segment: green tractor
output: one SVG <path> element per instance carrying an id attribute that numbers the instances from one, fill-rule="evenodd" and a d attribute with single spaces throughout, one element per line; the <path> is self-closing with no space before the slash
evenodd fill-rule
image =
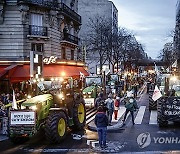
<path id="1" fill-rule="evenodd" d="M 85 106 L 88 107 L 94 107 L 94 102 L 97 97 L 98 93 L 100 93 L 102 90 L 102 78 L 99 76 L 89 76 L 85 78 L 85 88 L 83 90 L 83 95 L 85 102 Z"/>
<path id="2" fill-rule="evenodd" d="M 74 89 L 63 85 L 69 82 L 62 82 L 60 86 L 56 86 L 61 82 L 57 81 L 52 82 L 50 81 L 44 81 L 41 86 L 47 85 L 43 83 L 47 83 L 52 88 L 46 89 L 46 94 L 39 95 L 26 100 L 20 104 L 18 109 L 12 110 L 10 111 L 9 130 L 9 137 L 13 143 L 21 142 L 25 138 L 29 138 L 35 135 L 40 130 L 44 132 L 47 139 L 49 141 L 52 143 L 60 143 L 66 136 L 68 128 L 72 129 L 80 130 L 84 128 L 86 120 L 86 116 L 85 103 L 82 94 L 74 91 Z M 57 82 L 56 84 L 53 83 Z"/>

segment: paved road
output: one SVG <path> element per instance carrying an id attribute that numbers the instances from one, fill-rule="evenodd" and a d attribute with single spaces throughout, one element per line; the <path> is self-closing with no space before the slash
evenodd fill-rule
<path id="1" fill-rule="evenodd" d="M 180 154 L 180 126 L 171 124 L 166 128 L 159 128 L 157 121 L 157 111 L 149 111 L 148 106 L 148 95 L 144 92 L 140 98 L 139 96 L 139 105 L 140 109 L 135 113 L 135 125 L 132 125 L 131 117 L 129 116 L 126 121 L 126 125 L 121 128 L 121 129 L 108 132 L 107 138 L 108 148 L 104 150 L 100 149 L 97 143 L 98 138 L 96 132 L 89 131 L 87 128 L 85 131 L 75 132 L 70 132 L 64 142 L 60 144 L 56 145 L 49 145 L 42 134 L 39 134 L 35 137 L 29 141 L 23 144 L 19 145 L 14 145 L 8 140 L 0 141 L 0 145 L 1 153 L 19 153 L 17 152 L 26 153 L 40 153 L 44 152 L 49 153 L 55 153 L 59 152 L 74 153 L 80 152 L 82 153 L 97 152 L 95 153 L 104 152 L 110 152 L 108 153 L 117 152 L 115 153 L 124 152 L 124 153 L 131 152 L 135 152 L 139 153 L 140 152 L 159 153 L 165 151 L 167 152 L 176 151 Z M 94 119 L 95 109 L 87 109 L 87 124 Z M 118 116 L 122 120 L 125 109 L 123 105 L 121 105 Z M 113 120 L 114 122 L 118 121 Z"/>

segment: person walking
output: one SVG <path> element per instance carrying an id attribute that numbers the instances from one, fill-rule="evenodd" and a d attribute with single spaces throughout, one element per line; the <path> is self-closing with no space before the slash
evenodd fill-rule
<path id="1" fill-rule="evenodd" d="M 104 101 L 103 97 L 103 93 L 101 93 L 103 92 L 99 93 L 97 98 L 95 100 L 95 107 L 98 108 L 98 107 L 102 101 Z"/>
<path id="2" fill-rule="evenodd" d="M 116 97 L 115 101 L 114 102 L 114 119 L 117 120 L 118 111 L 120 106 L 120 97 Z"/>
<path id="3" fill-rule="evenodd" d="M 135 124 L 134 121 L 134 110 L 138 109 L 139 108 L 136 101 L 134 97 L 134 95 L 132 92 L 131 94 L 127 94 L 127 98 L 125 98 L 124 102 L 125 100 L 125 107 L 126 109 L 123 121 L 123 124 L 125 124 L 125 122 L 128 112 L 130 112 L 132 117 L 132 121 L 133 125 Z"/>
<path id="4" fill-rule="evenodd" d="M 98 111 L 95 117 L 95 126 L 96 124 L 99 140 L 99 144 L 101 148 L 105 148 L 107 147 L 106 142 L 107 129 L 108 123 L 108 118 L 104 111 L 103 107 L 101 106 L 99 106 L 97 110 Z"/>
<path id="5" fill-rule="evenodd" d="M 111 93 L 108 95 L 108 99 L 106 99 L 105 103 L 107 108 L 107 112 L 109 125 L 113 125 L 111 124 L 112 118 L 112 117 L 114 110 L 114 100 L 111 98 L 113 97 Z"/>

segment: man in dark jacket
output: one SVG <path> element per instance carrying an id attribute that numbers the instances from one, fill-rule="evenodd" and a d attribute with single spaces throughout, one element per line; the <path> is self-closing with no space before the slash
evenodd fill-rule
<path id="1" fill-rule="evenodd" d="M 100 103 L 104 101 L 103 97 L 103 93 L 99 93 L 98 96 L 95 101 L 95 107 L 98 108 L 100 104 Z"/>
<path id="2" fill-rule="evenodd" d="M 106 148 L 106 139 L 107 131 L 108 121 L 108 117 L 106 115 L 102 106 L 99 106 L 97 111 L 98 111 L 95 117 L 95 126 L 96 124 L 99 140 L 99 144 L 101 148 Z"/>
<path id="3" fill-rule="evenodd" d="M 132 121 L 133 125 L 135 124 L 134 121 L 134 111 L 139 108 L 136 101 L 134 97 L 134 96 L 133 92 L 132 94 L 128 94 L 130 95 L 126 97 L 128 98 L 125 98 L 125 107 L 126 109 L 123 121 L 123 124 L 125 124 L 126 117 L 128 113 L 129 112 L 130 112 L 132 117 Z"/>

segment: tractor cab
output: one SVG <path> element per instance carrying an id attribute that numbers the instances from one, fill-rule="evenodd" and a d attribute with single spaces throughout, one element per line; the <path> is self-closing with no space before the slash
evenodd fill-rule
<path id="1" fill-rule="evenodd" d="M 95 98 L 97 98 L 98 92 L 99 94 L 102 90 L 102 78 L 99 76 L 89 76 L 85 78 L 85 88 L 83 90 L 83 96 L 85 101 L 85 105 L 88 107 L 93 107 L 94 105 Z"/>
<path id="2" fill-rule="evenodd" d="M 108 84 L 106 84 L 109 90 L 110 88 L 111 92 L 115 94 L 119 92 L 118 91 L 119 77 L 118 74 L 110 74 L 108 76 L 107 74 L 107 79 L 106 83 Z"/>

